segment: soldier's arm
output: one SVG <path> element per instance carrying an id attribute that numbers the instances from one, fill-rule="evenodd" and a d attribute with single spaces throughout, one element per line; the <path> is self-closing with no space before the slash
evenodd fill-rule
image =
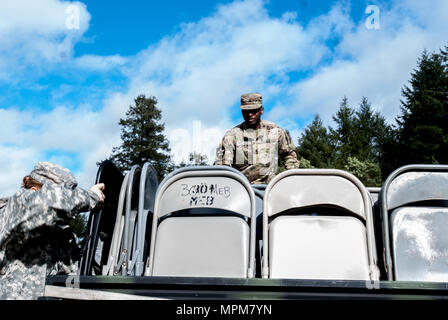
<path id="1" fill-rule="evenodd" d="M 300 164 L 297 158 L 297 155 L 295 151 L 295 147 L 289 134 L 290 133 L 286 131 L 281 129 L 281 131 L 279 139 L 279 155 L 284 161 L 286 169 L 290 169 L 299 168 Z"/>
<path id="2" fill-rule="evenodd" d="M 225 165 L 232 166 L 233 161 L 234 157 L 234 151 L 235 147 L 234 142 L 234 138 L 228 131 L 223 138 L 220 144 L 217 149 L 214 165 Z"/>
<path id="3" fill-rule="evenodd" d="M 63 185 L 57 185 L 45 184 L 40 190 L 36 191 L 27 190 L 20 195 L 11 197 L 7 204 L 3 209 L 1 214 L 0 229 L 0 243 L 14 230 L 21 232 L 25 232 L 44 225 L 53 225 L 58 222 L 67 222 L 72 219 L 80 212 L 88 211 L 94 208 L 100 200 L 100 197 L 92 191 L 87 191 L 81 188 L 70 188 Z"/>

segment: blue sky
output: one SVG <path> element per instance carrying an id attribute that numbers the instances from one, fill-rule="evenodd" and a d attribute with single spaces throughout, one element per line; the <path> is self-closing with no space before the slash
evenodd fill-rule
<path id="1" fill-rule="evenodd" d="M 391 123 L 399 112 L 401 88 L 406 84 L 419 56 L 424 49 L 435 51 L 448 44 L 446 36 L 448 9 L 448 2 L 444 0 L 422 1 L 417 0 L 363 1 L 260 0 L 192 1 L 107 1 L 18 0 L 0 3 L 0 153 L 0 196 L 8 195 L 18 188 L 21 178 L 30 171 L 37 161 L 55 161 L 74 171 L 82 187 L 92 184 L 96 173 L 96 162 L 107 157 L 120 142 L 118 121 L 139 93 L 158 97 L 174 159 L 178 162 L 194 150 L 213 156 L 214 149 L 225 131 L 242 121 L 238 103 L 241 93 L 258 91 L 263 94 L 265 109 L 264 119 L 274 121 L 290 131 L 296 144 L 300 134 L 317 112 L 329 126 L 343 96 L 347 96 L 351 105 L 357 106 L 364 95 Z M 378 10 L 378 29 L 370 28 L 365 24 L 373 14 L 365 9 L 374 4 Z"/>
<path id="2" fill-rule="evenodd" d="M 80 43 L 76 45 L 76 55 L 93 53 L 104 55 L 110 55 L 118 53 L 124 55 L 133 55 L 150 45 L 159 41 L 166 35 L 178 32 L 180 24 L 196 21 L 213 13 L 217 6 L 230 3 L 233 1 L 180 1 L 176 0 L 156 1 L 144 1 L 132 0 L 123 5 L 123 1 L 84 1 L 92 18 L 89 31 L 84 35 L 88 38 L 92 38 L 92 42 Z M 265 6 L 273 17 L 279 17 L 286 11 L 302 11 L 299 20 L 307 23 L 312 16 L 321 14 L 329 10 L 335 1 L 318 1 L 311 5 L 311 1 L 285 0 L 266 2 Z"/>

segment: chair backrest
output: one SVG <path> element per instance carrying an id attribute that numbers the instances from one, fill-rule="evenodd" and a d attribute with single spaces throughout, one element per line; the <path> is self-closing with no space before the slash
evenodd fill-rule
<path id="1" fill-rule="evenodd" d="M 125 221 L 123 233 L 123 241 L 121 250 L 121 254 L 124 260 L 121 265 L 122 267 L 122 275 L 124 276 L 128 274 L 130 264 L 132 257 L 133 248 L 134 240 L 136 233 L 136 221 L 138 209 L 139 191 L 141 169 L 139 165 L 134 165 L 131 169 L 128 183 L 126 192 L 125 213 Z"/>
<path id="2" fill-rule="evenodd" d="M 369 280 L 378 280 L 378 274 L 372 217 L 372 206 L 368 191 L 356 177 L 344 171 L 328 169 L 295 169 L 285 171 L 278 175 L 268 184 L 264 196 L 263 223 L 263 277 L 278 278 Z"/>
<path id="3" fill-rule="evenodd" d="M 418 281 L 439 281 L 448 282 L 448 272 L 446 265 L 448 258 L 448 165 L 408 165 L 399 168 L 390 174 L 383 185 L 380 195 L 380 204 L 383 221 L 384 242 L 386 253 L 386 265 L 389 280 Z"/>
<path id="4" fill-rule="evenodd" d="M 152 221 L 154 212 L 155 196 L 158 186 L 158 178 L 157 173 L 153 166 L 148 162 L 143 165 L 140 178 L 138 210 L 137 217 L 137 224 L 135 242 L 133 253 L 132 265 L 129 268 L 132 275 L 141 276 L 144 271 L 144 261 L 147 257 L 149 249 L 150 234 L 152 225 Z"/>
<path id="5" fill-rule="evenodd" d="M 89 213 L 89 217 L 87 225 L 88 234 L 86 236 L 86 244 L 82 253 L 79 271 L 81 275 L 101 274 L 101 269 L 107 262 L 108 254 L 111 244 L 114 226 L 114 219 L 112 218 L 117 209 L 119 192 L 124 178 L 122 174 L 112 161 L 106 160 L 100 164 L 97 173 L 95 183 L 104 183 L 106 187 L 104 191 L 105 197 L 105 201 L 102 206 L 98 206 Z"/>
<path id="6" fill-rule="evenodd" d="M 112 240 L 109 251 L 107 263 L 104 267 L 103 265 L 102 275 L 118 275 L 118 271 L 119 271 L 117 267 L 120 254 L 120 249 L 122 241 L 124 224 L 124 206 L 125 204 L 127 187 L 130 173 L 127 172 L 123 180 L 120 191 L 118 199 L 118 203 L 117 208 L 115 214 L 115 221 Z"/>
<path id="7" fill-rule="evenodd" d="M 238 171 L 232 168 L 224 166 L 201 166 L 181 168 L 168 175 L 160 184 L 156 196 L 152 229 L 150 254 L 145 275 L 166 276 L 232 277 L 253 277 L 254 271 L 255 229 L 255 195 L 246 177 Z"/>
<path id="8" fill-rule="evenodd" d="M 124 178 L 119 195 L 112 241 L 109 252 L 107 263 L 103 268 L 102 273 L 104 275 L 127 275 L 129 265 L 132 258 L 132 248 L 136 231 L 135 230 L 135 221 L 137 213 L 138 200 L 139 196 L 139 188 L 138 188 L 141 170 L 139 165 L 134 165 Z"/>

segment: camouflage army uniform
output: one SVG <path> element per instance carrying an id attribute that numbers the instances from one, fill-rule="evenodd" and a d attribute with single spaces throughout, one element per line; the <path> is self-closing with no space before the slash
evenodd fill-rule
<path id="1" fill-rule="evenodd" d="M 286 169 L 299 168 L 299 163 L 295 152 L 295 148 L 288 133 L 274 123 L 269 121 L 261 120 L 260 125 L 258 129 L 249 129 L 244 122 L 226 132 L 217 151 L 215 165 L 228 165 L 233 167 L 242 172 L 252 184 L 262 184 L 269 183 L 275 176 L 278 169 L 278 162 L 279 158 L 283 159 L 285 164 Z"/>
<path id="2" fill-rule="evenodd" d="M 76 187 L 76 183 L 45 183 L 40 190 L 21 189 L 13 196 L 0 202 L 0 299 L 35 299 L 43 294 L 46 276 L 51 275 L 76 273 L 77 267 L 76 262 L 79 258 L 79 249 L 76 238 L 67 226 L 68 222 L 76 216 L 79 212 L 91 210 L 100 200 L 99 196 L 93 192 Z"/>

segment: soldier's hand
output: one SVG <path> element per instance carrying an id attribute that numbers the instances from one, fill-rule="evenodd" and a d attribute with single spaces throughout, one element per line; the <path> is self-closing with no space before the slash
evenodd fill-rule
<path id="1" fill-rule="evenodd" d="M 93 192 L 98 195 L 100 199 L 99 203 L 103 203 L 105 199 L 105 196 L 103 192 L 102 192 L 105 188 L 105 187 L 104 183 L 100 183 L 92 186 L 89 190 Z"/>

